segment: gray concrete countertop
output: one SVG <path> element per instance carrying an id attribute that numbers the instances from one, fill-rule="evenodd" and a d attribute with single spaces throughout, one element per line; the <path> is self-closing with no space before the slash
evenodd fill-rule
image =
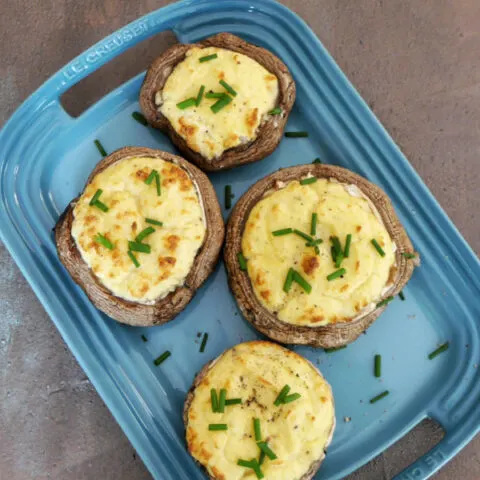
<path id="1" fill-rule="evenodd" d="M 306 19 L 393 137 L 476 252 L 480 252 L 480 224 L 478 193 L 480 185 L 480 2 L 476 0 L 317 0 L 284 0 L 285 4 Z M 74 359 L 5 248 L 0 244 L 0 479 L 18 480 L 33 479 L 146 479 L 150 476 L 124 435 Z M 123 1 L 119 0 L 18 0 L 0 2 L 0 49 L 3 67 L 0 85 L 0 123 L 4 122 L 23 100 L 64 64 L 106 35 L 138 17 L 169 2 L 156 0 Z M 66 95 L 65 102 L 71 112 L 77 112 L 144 68 L 173 38 L 167 34 L 154 41 L 149 41 L 104 69 Z M 440 430 L 428 422 L 349 478 L 360 480 L 389 479 L 436 441 Z M 480 438 L 476 438 L 435 476 L 440 480 L 456 478 L 471 480 L 480 478 Z"/>

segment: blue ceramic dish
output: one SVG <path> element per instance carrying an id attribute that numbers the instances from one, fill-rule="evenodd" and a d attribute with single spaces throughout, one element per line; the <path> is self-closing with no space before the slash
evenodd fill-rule
<path id="1" fill-rule="evenodd" d="M 480 430 L 480 384 L 477 366 L 480 361 L 480 263 L 423 183 L 307 25 L 288 9 L 270 0 L 188 0 L 160 9 L 128 25 L 80 55 L 51 78 L 18 109 L 0 133 L 0 236 L 65 340 L 155 478 L 191 480 L 204 477 L 185 450 L 181 413 L 185 393 L 203 364 L 234 344 L 258 337 L 239 314 L 228 288 L 222 263 L 182 314 L 166 326 L 138 330 L 118 324 L 96 310 L 62 267 L 56 253 L 51 230 L 65 206 L 81 190 L 88 175 L 100 158 L 92 140 L 99 137 L 108 152 L 128 144 L 173 150 L 169 141 L 159 132 L 132 121 L 131 113 L 139 108 L 137 101 L 143 75 L 131 79 L 74 120 L 63 109 L 58 98 L 70 87 L 135 44 L 163 30 L 172 29 L 180 42 L 190 42 L 226 30 L 271 50 L 288 65 L 297 83 L 297 99 L 287 130 L 309 130 L 308 139 L 284 139 L 276 152 L 262 162 L 210 176 L 221 199 L 224 185 L 230 183 L 237 198 L 255 181 L 281 167 L 310 162 L 318 156 L 325 162 L 349 168 L 381 186 L 389 195 L 416 248 L 421 252 L 423 262 L 405 290 L 406 301 L 395 300 L 371 329 L 350 347 L 334 354 L 302 347 L 295 349 L 318 365 L 332 385 L 336 400 L 338 425 L 333 443 L 316 479 L 340 479 L 384 450 L 426 417 L 432 417 L 444 426 L 446 436 L 435 448 L 396 477 L 403 480 L 427 478 L 453 456 Z M 384 377 L 381 382 L 372 375 L 373 354 L 382 353 Z M 429 362 L 427 354 L 448 339 L 451 349 Z M 205 354 L 199 353 L 197 332 L 211 332 Z M 153 366 L 152 359 L 168 348 L 173 356 L 159 367 Z M 391 395 L 371 406 L 368 400 L 387 388 Z M 144 333 L 150 340 L 145 344 L 140 336 Z"/>

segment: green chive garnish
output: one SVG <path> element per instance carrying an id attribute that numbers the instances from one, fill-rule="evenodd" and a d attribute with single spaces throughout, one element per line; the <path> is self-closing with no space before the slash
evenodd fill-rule
<path id="1" fill-rule="evenodd" d="M 428 355 L 428 358 L 431 360 L 441 353 L 445 351 L 449 348 L 449 342 L 446 342 L 440 346 L 435 350 Z"/>
<path id="2" fill-rule="evenodd" d="M 130 241 L 128 242 L 129 250 L 144 253 L 151 253 L 151 249 L 150 245 L 146 244 Z"/>
<path id="3" fill-rule="evenodd" d="M 390 297 L 387 297 L 378 303 L 377 304 L 377 308 L 382 307 L 386 305 L 394 299 L 394 297 L 392 296 L 388 296 Z"/>
<path id="4" fill-rule="evenodd" d="M 113 244 L 103 235 L 99 233 L 94 238 L 95 241 L 100 244 L 106 248 L 110 250 L 113 250 L 114 248 L 114 244 Z"/>
<path id="5" fill-rule="evenodd" d="M 136 268 L 140 267 L 140 264 L 132 252 L 129 250 L 127 253 L 129 257 L 135 266 Z"/>
<path id="6" fill-rule="evenodd" d="M 98 189 L 95 193 L 91 199 L 89 203 L 90 206 L 94 206 L 98 208 L 104 212 L 107 212 L 109 209 L 104 203 L 99 200 L 100 197 L 103 192 L 103 190 L 102 189 Z"/>
<path id="7" fill-rule="evenodd" d="M 389 395 L 389 391 L 387 390 L 383 392 L 375 397 L 373 397 L 370 401 L 371 404 L 375 403 L 381 399 Z"/>
<path id="8" fill-rule="evenodd" d="M 157 173 L 155 177 L 155 181 L 156 185 L 157 196 L 161 196 L 161 182 L 160 175 Z"/>
<path id="9" fill-rule="evenodd" d="M 345 244 L 344 252 L 343 254 L 344 258 L 348 258 L 349 256 L 350 247 L 352 238 L 352 234 L 347 234 Z"/>
<path id="10" fill-rule="evenodd" d="M 404 258 L 409 259 L 417 258 L 416 257 L 416 255 L 412 253 L 406 252 L 402 252 L 401 254 Z"/>
<path id="11" fill-rule="evenodd" d="M 283 401 L 284 397 L 289 393 L 291 387 L 289 385 L 285 385 L 281 390 L 276 399 L 274 402 L 275 407 L 276 406 L 279 406 Z"/>
<path id="12" fill-rule="evenodd" d="M 204 92 L 205 88 L 205 87 L 203 84 L 200 88 L 196 98 L 196 106 L 198 107 L 200 104 L 203 97 Z"/>
<path id="13" fill-rule="evenodd" d="M 307 234 L 303 232 L 298 230 L 299 229 L 294 229 L 293 232 L 295 234 L 306 240 L 308 242 L 313 242 L 314 240 L 312 237 Z"/>
<path id="14" fill-rule="evenodd" d="M 335 267 L 338 268 L 340 267 L 342 262 L 344 258 L 344 256 L 342 252 L 338 252 L 336 255 L 335 262 Z"/>
<path id="15" fill-rule="evenodd" d="M 277 457 L 275 453 L 271 450 L 266 442 L 257 442 L 257 446 L 262 450 L 269 459 L 273 460 L 277 459 Z"/>
<path id="16" fill-rule="evenodd" d="M 225 95 L 221 98 L 210 107 L 213 113 L 217 113 L 222 109 L 228 105 L 232 100 L 233 99 L 229 95 Z"/>
<path id="17" fill-rule="evenodd" d="M 220 413 L 224 413 L 226 398 L 226 389 L 221 389 L 220 391 L 218 407 L 218 412 Z"/>
<path id="18" fill-rule="evenodd" d="M 324 242 L 323 241 L 322 239 L 315 239 L 315 240 L 311 242 L 307 242 L 305 245 L 305 246 L 312 247 L 316 246 Z"/>
<path id="19" fill-rule="evenodd" d="M 377 378 L 381 377 L 381 355 L 377 354 L 376 354 L 374 358 L 374 374 Z"/>
<path id="20" fill-rule="evenodd" d="M 204 333 L 201 344 L 200 349 L 200 353 L 203 353 L 205 349 L 207 341 L 208 341 L 208 333 Z"/>
<path id="21" fill-rule="evenodd" d="M 213 54 L 205 56 L 199 58 L 199 62 L 201 63 L 212 60 L 217 58 L 218 55 L 216 53 L 214 54 Z"/>
<path id="22" fill-rule="evenodd" d="M 317 179 L 316 177 L 310 177 L 308 178 L 303 179 L 298 182 L 302 185 L 305 185 L 314 183 L 318 180 Z"/>
<path id="23" fill-rule="evenodd" d="M 149 226 L 143 230 L 136 236 L 135 241 L 136 242 L 140 243 L 148 236 L 155 232 L 155 230 L 153 227 Z"/>
<path id="24" fill-rule="evenodd" d="M 227 399 L 225 402 L 225 406 L 235 405 L 238 404 L 242 404 L 242 399 L 240 398 L 234 398 L 232 399 Z"/>
<path id="25" fill-rule="evenodd" d="M 222 98 L 226 95 L 224 92 L 210 92 L 212 91 L 205 93 L 205 98 L 213 99 L 217 99 Z"/>
<path id="26" fill-rule="evenodd" d="M 131 114 L 133 118 L 134 119 L 139 123 L 145 126 L 149 125 L 144 115 L 139 112 L 136 111 Z"/>
<path id="27" fill-rule="evenodd" d="M 239 262 L 240 270 L 245 271 L 247 271 L 247 261 L 243 255 L 242 251 L 237 254 L 237 257 Z"/>
<path id="28" fill-rule="evenodd" d="M 189 98 L 176 104 L 177 108 L 182 109 L 182 110 L 193 106 L 196 106 L 196 98 L 190 97 L 192 98 Z"/>
<path id="29" fill-rule="evenodd" d="M 220 80 L 219 82 L 225 89 L 229 93 L 233 96 L 237 96 L 237 92 L 228 84 L 223 80 Z"/>
<path id="30" fill-rule="evenodd" d="M 98 189 L 93 196 L 88 204 L 92 206 L 93 205 L 99 200 L 99 198 L 103 192 L 103 190 L 102 189 Z"/>
<path id="31" fill-rule="evenodd" d="M 342 346 L 329 348 L 326 348 L 324 349 L 325 353 L 330 354 L 328 353 L 333 353 L 340 350 L 347 348 L 347 346 L 345 345 Z"/>
<path id="32" fill-rule="evenodd" d="M 298 393 L 292 393 L 294 394 L 284 396 L 283 399 L 282 403 L 285 404 L 290 403 L 300 398 L 302 394 Z"/>
<path id="33" fill-rule="evenodd" d="M 240 466 L 248 468 L 253 468 L 253 466 L 252 466 L 255 462 L 254 460 L 250 461 L 245 460 L 241 459 L 240 458 L 237 462 L 237 465 Z"/>
<path id="34" fill-rule="evenodd" d="M 163 226 L 163 223 L 159 221 L 150 218 L 146 218 L 145 221 L 147 223 L 158 226 Z"/>
<path id="35" fill-rule="evenodd" d="M 147 337 L 143 334 L 142 333 L 141 337 L 143 341 L 144 342 L 148 342 L 148 341 Z"/>
<path id="36" fill-rule="evenodd" d="M 154 168 L 148 176 L 144 183 L 148 185 L 150 185 L 154 179 L 155 179 L 158 174 L 158 173 Z"/>
<path id="37" fill-rule="evenodd" d="M 284 292 L 287 293 L 289 292 L 293 282 L 293 277 L 294 271 L 291 267 L 288 271 L 283 287 Z"/>
<path id="38" fill-rule="evenodd" d="M 226 209 L 230 209 L 231 208 L 232 190 L 232 189 L 231 185 L 225 185 L 225 190 L 224 194 L 225 198 L 224 197 L 225 203 L 225 207 Z"/>
<path id="39" fill-rule="evenodd" d="M 372 239 L 371 242 L 372 244 L 375 248 L 379 254 L 379 255 L 383 257 L 385 256 L 385 252 L 384 251 L 378 243 L 376 239 Z"/>
<path id="40" fill-rule="evenodd" d="M 317 221 L 318 217 L 317 213 L 312 213 L 311 221 L 311 225 L 310 234 L 313 236 L 317 235 L 316 234 Z"/>
<path id="41" fill-rule="evenodd" d="M 288 138 L 293 138 L 308 137 L 308 132 L 304 131 L 288 131 L 290 132 L 285 132 L 284 136 Z"/>
<path id="42" fill-rule="evenodd" d="M 405 296 L 402 290 L 401 292 L 400 290 L 399 295 L 400 299 L 403 301 L 405 301 Z"/>
<path id="43" fill-rule="evenodd" d="M 320 164 L 322 163 L 320 158 L 317 158 L 313 160 L 312 164 Z"/>
<path id="44" fill-rule="evenodd" d="M 273 236 L 281 236 L 293 233 L 293 229 L 291 228 L 284 228 L 286 229 L 282 229 L 274 231 L 272 233 Z"/>
<path id="45" fill-rule="evenodd" d="M 277 115 L 282 113 L 282 109 L 278 107 L 276 107 L 274 108 L 267 113 L 270 115 Z"/>
<path id="46" fill-rule="evenodd" d="M 103 146 L 97 138 L 95 141 L 94 139 L 94 143 L 96 146 L 101 155 L 105 157 L 106 155 L 107 157 L 107 153 Z"/>
<path id="47" fill-rule="evenodd" d="M 332 273 L 327 276 L 327 280 L 330 281 L 334 280 L 342 276 L 346 273 L 346 269 L 345 268 L 341 268 Z"/>
<path id="48" fill-rule="evenodd" d="M 262 472 L 260 468 L 260 464 L 258 463 L 256 459 L 254 459 L 250 461 L 240 459 L 237 461 L 237 465 L 254 470 L 255 473 L 257 477 L 257 479 L 262 479 L 264 478 L 264 474 Z"/>
<path id="49" fill-rule="evenodd" d="M 104 212 L 106 212 L 110 209 L 106 205 L 99 200 L 98 200 L 92 205 L 94 206 L 103 211 Z"/>
<path id="50" fill-rule="evenodd" d="M 321 254 L 320 253 L 319 247 L 315 245 L 314 248 L 315 254 L 317 255 Z"/>
<path id="51" fill-rule="evenodd" d="M 335 236 L 331 237 L 330 238 L 330 239 L 333 245 L 333 247 L 335 251 L 336 257 L 339 254 L 343 251 L 339 238 Z"/>
<path id="52" fill-rule="evenodd" d="M 211 404 L 213 414 L 218 412 L 218 399 L 217 392 L 216 390 L 212 388 L 211 391 Z"/>
<path id="53" fill-rule="evenodd" d="M 208 426 L 209 431 L 224 431 L 228 430 L 228 428 L 227 424 L 209 424 L 209 428 Z"/>
<path id="54" fill-rule="evenodd" d="M 262 438 L 261 433 L 260 423 L 260 419 L 254 417 L 253 422 L 255 436 L 255 440 L 257 441 L 261 441 Z"/>
<path id="55" fill-rule="evenodd" d="M 169 351 L 165 351 L 165 352 L 161 354 L 158 358 L 153 361 L 155 362 L 153 362 L 155 366 L 159 366 L 162 363 L 169 357 L 171 356 L 171 352 Z"/>
<path id="56" fill-rule="evenodd" d="M 312 289 L 311 285 L 301 276 L 301 274 L 294 270 L 293 273 L 293 281 L 294 281 L 298 284 L 309 294 L 311 293 Z"/>
<path id="57" fill-rule="evenodd" d="M 266 456 L 264 451 L 262 450 L 260 454 L 259 460 L 258 461 L 259 465 L 262 465 L 264 462 Z"/>

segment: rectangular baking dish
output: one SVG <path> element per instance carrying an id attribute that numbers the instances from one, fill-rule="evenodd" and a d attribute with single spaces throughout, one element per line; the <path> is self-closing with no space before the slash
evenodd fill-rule
<path id="1" fill-rule="evenodd" d="M 405 480 L 428 478 L 463 447 L 480 429 L 480 386 L 478 365 L 480 358 L 480 262 L 394 143 L 307 25 L 287 8 L 270 0 L 199 0 L 175 3 L 139 19 L 96 44 L 55 74 L 16 111 L 0 133 L 0 236 L 86 373 L 155 478 L 164 480 L 204 478 L 184 448 L 182 416 L 183 399 L 196 373 L 206 362 L 237 343 L 258 337 L 242 318 L 229 291 L 222 262 L 182 315 L 163 327 L 136 329 L 118 324 L 95 309 L 65 271 L 57 258 L 51 230 L 67 203 L 82 190 L 86 178 L 100 158 L 92 140 L 99 138 L 108 151 L 131 144 L 175 151 L 163 134 L 132 121 L 131 113 L 139 109 L 137 98 L 144 74 L 135 77 L 103 98 L 78 118 L 69 117 L 58 99 L 67 89 L 132 46 L 166 29 L 172 30 L 180 42 L 192 42 L 222 31 L 229 31 L 273 51 L 288 65 L 297 83 L 297 99 L 287 130 L 309 130 L 308 139 L 284 139 L 276 152 L 262 162 L 210 176 L 220 198 L 228 182 L 237 198 L 256 180 L 284 166 L 307 163 L 319 156 L 323 162 L 344 166 L 380 185 L 390 196 L 423 261 L 405 291 L 406 301 L 395 300 L 368 333 L 346 349 L 329 356 L 321 350 L 294 348 L 318 365 L 334 389 L 338 427 L 332 445 L 316 479 L 339 479 L 366 463 L 428 416 L 439 422 L 446 432 L 442 442 L 395 478 Z M 385 377 L 382 382 L 372 376 L 372 358 L 375 353 L 383 354 Z M 448 339 L 451 349 L 431 362 L 427 354 Z M 197 332 L 211 332 L 206 353 L 198 353 Z M 173 356 L 158 369 L 151 360 L 168 348 Z M 391 395 L 372 406 L 367 400 L 387 388 Z M 141 334 L 148 335 L 148 344 L 141 341 Z"/>

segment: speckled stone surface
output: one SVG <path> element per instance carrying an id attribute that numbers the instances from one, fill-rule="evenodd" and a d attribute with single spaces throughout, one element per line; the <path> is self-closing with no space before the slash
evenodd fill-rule
<path id="1" fill-rule="evenodd" d="M 402 149 L 475 251 L 480 253 L 480 223 L 478 194 L 480 183 L 480 0 L 285 0 L 286 4 L 306 19 Z M 151 478 L 126 438 L 70 353 L 5 248 L 0 244 L 0 479 L 96 479 L 137 480 Z M 2 61 L 0 88 L 0 123 L 4 122 L 19 104 L 46 79 L 75 56 L 106 35 L 138 17 L 168 2 L 156 0 L 123 1 L 119 0 L 3 0 L 0 4 L 0 53 Z M 76 112 L 145 67 L 154 56 L 174 40 L 169 34 L 147 42 L 99 72 L 64 98 L 69 111 Z M 438 440 L 439 429 L 428 423 L 348 478 L 358 480 L 388 480 Z M 480 441 L 478 437 L 436 475 L 437 480 L 478 480 L 480 476 Z"/>

